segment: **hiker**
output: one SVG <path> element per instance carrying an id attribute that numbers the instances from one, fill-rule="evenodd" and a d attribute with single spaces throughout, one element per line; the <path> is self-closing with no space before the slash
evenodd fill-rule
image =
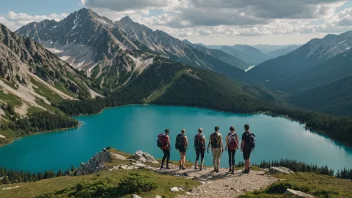
<path id="1" fill-rule="evenodd" d="M 194 142 L 194 146 L 196 153 L 196 158 L 195 165 L 194 169 L 197 170 L 198 168 L 198 163 L 199 157 L 201 157 L 200 168 L 201 171 L 203 169 L 204 157 L 206 141 L 205 135 L 204 137 L 203 133 L 203 129 L 201 128 L 198 129 L 198 133 L 199 134 L 195 135 Z"/>
<path id="2" fill-rule="evenodd" d="M 230 128 L 230 133 L 227 135 L 226 140 L 226 145 L 225 150 L 228 150 L 229 162 L 229 173 L 230 171 L 233 175 L 235 171 L 235 155 L 236 151 L 239 147 L 237 146 L 239 145 L 238 140 L 238 136 L 236 132 L 235 133 L 235 129 L 232 125 Z"/>
<path id="3" fill-rule="evenodd" d="M 186 169 L 185 166 L 186 151 L 188 146 L 188 140 L 186 135 L 185 137 L 185 129 L 182 129 L 180 134 L 176 136 L 176 145 L 175 143 L 176 150 L 178 150 L 180 154 L 179 169 L 180 170 L 184 170 Z"/>
<path id="4" fill-rule="evenodd" d="M 170 153 L 171 147 L 169 135 L 170 132 L 169 129 L 165 129 L 165 134 L 160 134 L 158 137 L 158 145 L 162 150 L 164 154 L 161 165 L 160 169 L 163 169 L 164 167 L 164 163 L 166 158 L 166 169 L 170 169 L 169 165 Z"/>
<path id="5" fill-rule="evenodd" d="M 243 173 L 250 173 L 250 156 L 255 146 L 255 142 L 254 140 L 255 134 L 250 132 L 249 129 L 250 128 L 248 124 L 245 124 L 244 127 L 245 131 L 242 136 L 241 150 L 243 153 L 243 157 L 245 161 L 245 171 L 244 169 Z"/>
<path id="6" fill-rule="evenodd" d="M 213 163 L 214 167 L 214 171 L 218 173 L 219 172 L 220 160 L 221 155 L 223 151 L 222 135 L 219 132 L 219 128 L 217 125 L 215 128 L 215 132 L 210 135 L 210 138 L 207 150 L 208 154 L 210 145 L 212 149 Z"/>

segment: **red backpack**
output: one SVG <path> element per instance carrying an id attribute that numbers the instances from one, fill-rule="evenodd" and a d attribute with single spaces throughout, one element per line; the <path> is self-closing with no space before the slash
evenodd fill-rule
<path id="1" fill-rule="evenodd" d="M 158 137 L 157 142 L 157 146 L 161 148 L 163 146 L 167 144 L 166 139 L 166 135 L 164 134 L 159 134 Z"/>
<path id="2" fill-rule="evenodd" d="M 236 150 L 238 146 L 238 142 L 236 141 L 237 137 L 237 133 L 234 133 L 232 136 L 231 133 L 229 133 L 228 136 L 228 149 L 232 151 Z"/>

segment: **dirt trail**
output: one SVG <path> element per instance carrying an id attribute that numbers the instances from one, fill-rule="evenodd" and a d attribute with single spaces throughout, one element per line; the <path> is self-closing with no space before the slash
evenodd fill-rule
<path id="1" fill-rule="evenodd" d="M 228 173 L 228 169 L 220 169 L 220 173 L 214 173 L 212 168 L 208 168 L 201 171 L 197 170 L 189 169 L 181 171 L 173 169 L 174 170 L 161 170 L 157 172 L 161 173 L 170 174 L 177 176 L 186 176 L 192 179 L 199 180 L 202 184 L 190 192 L 186 192 L 186 195 L 180 196 L 180 198 L 185 197 L 219 197 L 223 198 L 232 197 L 236 197 L 245 193 L 267 187 L 278 180 L 267 175 L 262 171 L 253 171 L 249 174 L 245 174 L 240 170 L 236 171 L 234 175 Z"/>

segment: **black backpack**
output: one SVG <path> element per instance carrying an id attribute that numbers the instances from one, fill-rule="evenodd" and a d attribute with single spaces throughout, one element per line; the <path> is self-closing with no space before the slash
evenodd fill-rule
<path id="1" fill-rule="evenodd" d="M 249 133 L 247 136 L 246 140 L 246 144 L 248 144 L 250 149 L 252 149 L 252 151 L 255 147 L 255 137 L 256 137 L 254 133 Z"/>
<path id="2" fill-rule="evenodd" d="M 176 141 L 175 146 L 176 150 L 178 150 L 185 147 L 185 136 L 182 134 L 178 134 L 176 138 Z"/>
<path id="3" fill-rule="evenodd" d="M 197 134 L 196 136 L 195 134 L 194 142 L 195 148 L 201 149 L 205 149 L 204 138 L 204 136 L 199 134 Z"/>

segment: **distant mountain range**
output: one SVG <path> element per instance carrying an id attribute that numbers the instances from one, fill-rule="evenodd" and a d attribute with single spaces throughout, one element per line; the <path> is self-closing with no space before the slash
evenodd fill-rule
<path id="1" fill-rule="evenodd" d="M 223 51 L 248 63 L 252 66 L 259 64 L 271 59 L 287 54 L 295 50 L 300 46 L 298 45 L 289 45 L 275 46 L 267 45 L 269 46 L 264 45 L 257 48 L 256 46 L 244 45 L 235 45 L 231 46 L 223 45 L 213 45 L 207 46 L 203 44 L 194 44 L 196 45 L 206 47 L 212 49 L 218 49 Z"/>
<path id="2" fill-rule="evenodd" d="M 296 99 L 301 94 L 313 94 L 321 87 L 331 88 L 330 84 L 336 83 L 342 85 L 339 81 L 352 75 L 351 71 L 351 55 L 352 33 L 348 32 L 338 35 L 328 35 L 322 39 L 314 39 L 301 46 L 297 45 L 282 46 L 266 45 L 249 46 L 245 45 L 223 46 L 206 46 L 202 44 L 193 44 L 187 40 L 181 41 L 160 30 L 153 30 L 126 17 L 114 22 L 88 9 L 82 9 L 71 14 L 61 21 L 45 20 L 41 22 L 34 22 L 20 28 L 16 33 L 37 41 L 53 53 L 69 64 L 64 66 L 71 69 L 77 81 L 85 82 L 79 85 L 81 90 L 77 92 L 68 90 L 67 94 L 72 94 L 72 99 L 93 97 L 97 94 L 92 90 L 108 96 L 123 92 L 128 95 L 134 90 L 132 95 L 136 97 L 137 91 L 145 85 L 135 83 L 153 79 L 152 70 L 157 80 L 156 84 L 144 89 L 154 91 L 143 99 L 149 101 L 159 94 L 165 94 L 167 89 L 174 83 L 167 84 L 168 80 L 156 75 L 168 76 L 174 80 L 179 79 L 179 75 L 188 76 L 194 73 L 185 71 L 194 71 L 198 74 L 202 72 L 193 68 L 205 69 L 225 75 L 243 86 L 251 87 L 248 92 L 257 100 L 276 101 L 277 96 L 273 97 L 271 93 L 267 88 L 272 90 L 277 94 L 291 95 L 288 101 L 308 109 L 310 105 L 299 104 Z M 223 89 L 217 82 L 216 86 L 204 85 L 204 89 L 211 91 L 209 87 Z M 203 79 L 208 79 L 211 73 L 204 73 Z M 181 68 L 178 73 L 173 72 L 174 67 Z M 256 66 L 247 72 L 243 71 L 250 66 Z M 55 82 L 63 79 L 50 79 Z M 196 84 L 193 79 L 187 82 Z M 167 87 L 159 87 L 158 83 Z M 243 90 L 239 93 L 246 95 Z M 263 88 L 256 88 L 252 85 L 258 86 Z M 49 77 L 38 76 L 44 79 Z M 226 84 L 230 82 L 220 81 Z M 142 90 L 137 93 L 144 93 Z M 180 84 L 175 80 L 175 84 Z"/>
<path id="3" fill-rule="evenodd" d="M 58 22 L 46 20 L 38 23 L 34 22 L 20 28 L 17 32 L 20 35 L 32 38 L 46 47 L 65 61 L 69 63 L 78 70 L 82 70 L 100 86 L 113 91 L 122 87 L 131 81 L 153 62 L 154 56 L 160 56 L 171 59 L 173 61 L 201 68 L 213 70 L 226 75 L 235 80 L 244 80 L 244 73 L 243 68 L 247 68 L 249 64 L 219 50 L 212 50 L 202 47 L 194 47 L 173 37 L 162 31 L 158 30 L 154 31 L 143 25 L 133 22 L 129 17 L 125 17 L 118 21 L 114 22 L 104 17 L 100 16 L 91 10 L 87 9 L 81 9 Z"/>
<path id="4" fill-rule="evenodd" d="M 273 89 L 289 92 L 293 92 L 298 90 L 302 90 L 336 80 L 343 77 L 342 75 L 337 78 L 330 78 L 330 76 L 328 81 L 316 79 L 315 75 L 330 75 L 330 71 L 336 69 L 334 64 L 341 64 L 340 68 L 348 59 L 348 52 L 352 43 L 352 32 L 347 32 L 339 35 L 328 35 L 322 39 L 314 39 L 296 50 L 286 55 L 270 60 L 258 65 L 248 73 L 256 84 L 264 85 Z M 300 82 L 302 78 L 306 78 L 309 83 Z M 347 70 L 334 71 L 337 72 L 345 72 L 348 76 Z"/>

